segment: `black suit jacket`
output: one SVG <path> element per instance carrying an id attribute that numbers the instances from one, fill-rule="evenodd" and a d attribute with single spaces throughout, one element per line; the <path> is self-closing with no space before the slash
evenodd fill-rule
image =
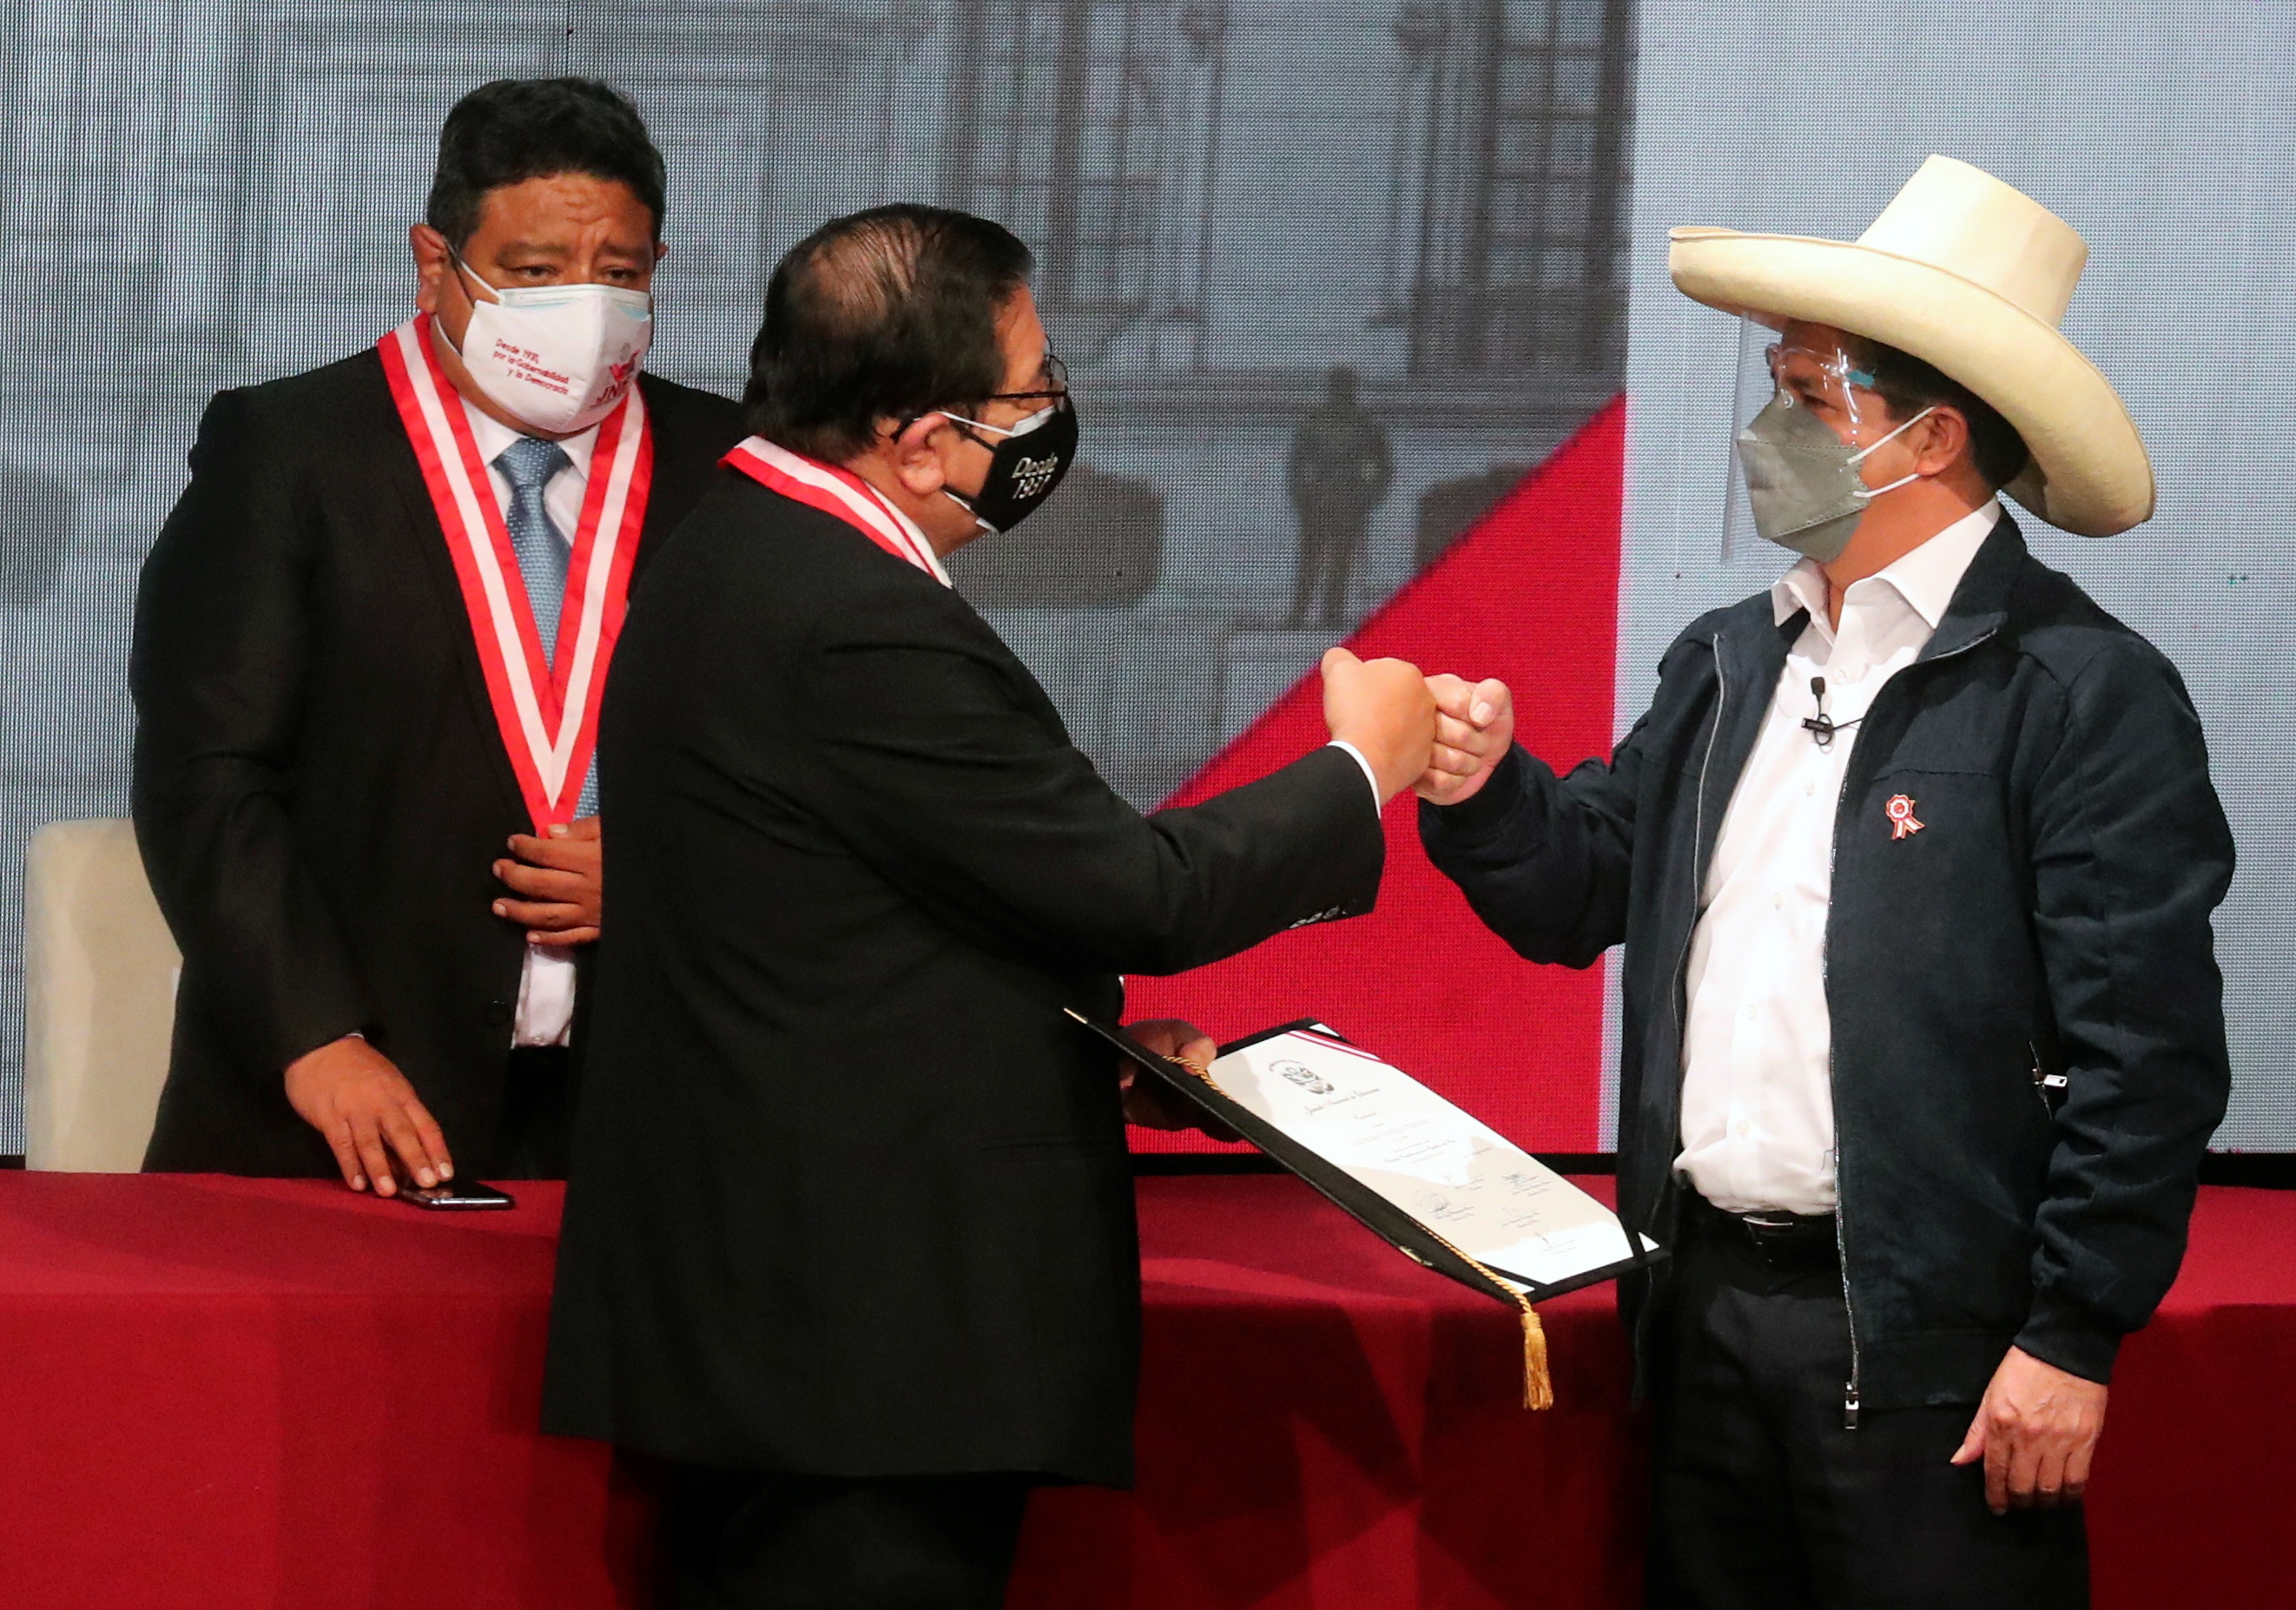
<path id="1" fill-rule="evenodd" d="M 462 1170 L 481 1176 L 490 1165 L 524 947 L 521 928 L 492 915 L 492 863 L 530 823 L 491 711 L 452 559 L 377 355 L 371 349 L 313 372 L 218 395 L 206 411 L 190 458 L 192 477 L 144 565 L 129 678 L 138 712 L 132 801 L 138 841 L 159 901 L 184 957 L 171 1061 L 146 1168 L 321 1177 L 336 1171 L 327 1147 L 286 1103 L 282 1070 L 302 1054 L 357 1030 L 400 1066 L 437 1119 Z M 652 488 L 636 563 L 643 568 L 693 504 L 718 458 L 742 433 L 736 407 L 722 399 L 646 375 L 642 382 L 656 438 Z"/>
<path id="2" fill-rule="evenodd" d="M 1016 1470 L 1108 1483 L 1128 1480 L 1139 1294 L 1133 1203 L 1114 1059 L 1062 1014 L 1064 1006 L 1114 1018 L 1123 972 L 1168 973 L 1223 957 L 1289 925 L 1368 909 L 1384 856 L 1377 811 L 1356 762 L 1329 748 L 1203 805 L 1141 817 L 1103 784 L 1031 675 L 963 599 L 840 522 L 726 472 L 650 574 L 627 625 L 604 715 L 602 793 L 617 834 L 606 885 L 616 932 L 601 961 L 553 1319 L 545 1425 L 682 1460 L 841 1475 Z"/>

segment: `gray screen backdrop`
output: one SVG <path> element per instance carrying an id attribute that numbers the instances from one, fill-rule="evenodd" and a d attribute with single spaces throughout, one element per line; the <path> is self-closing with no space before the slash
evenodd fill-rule
<path id="1" fill-rule="evenodd" d="M 137 567 L 178 490 L 197 412 L 215 390 L 321 364 L 371 343 L 410 311 L 406 226 L 421 215 L 441 117 L 459 94 L 492 76 L 603 74 L 634 94 L 667 152 L 672 181 L 654 369 L 734 394 L 770 268 L 784 248 L 830 215 L 893 199 L 941 201 L 1004 219 L 1039 252 L 1039 304 L 1078 385 L 1085 462 L 1053 505 L 1008 539 L 959 556 L 958 582 L 1031 663 L 1112 783 L 1142 804 L 1164 797 L 1622 383 L 1633 0 L 1395 0 L 1336 8 L 1308 0 L 686 0 L 674 6 L 506 0 L 29 0 L 0 10 L 0 229 L 12 288 L 0 360 L 0 1153 L 20 1152 L 22 842 L 41 822 L 123 811 L 132 721 L 124 674 Z M 1286 460 L 1342 364 L 1361 372 L 1360 410 L 1341 435 L 1383 435 L 1395 472 L 1384 496 L 1339 522 L 1353 575 L 1300 609 L 1302 511 L 1287 501 Z"/>

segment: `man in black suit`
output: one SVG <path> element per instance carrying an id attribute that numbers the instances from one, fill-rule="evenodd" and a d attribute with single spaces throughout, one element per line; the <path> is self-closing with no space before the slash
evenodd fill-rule
<path id="1" fill-rule="evenodd" d="M 1128 1481 L 1140 1299 L 1125 1107 L 1157 1120 L 1062 1008 L 1115 1019 L 1125 971 L 1170 973 L 1231 954 L 1284 928 L 1367 910 L 1383 864 L 1379 806 L 1429 762 L 1432 706 L 1413 667 L 1327 656 L 1325 711 L 1337 743 L 1204 805 L 1141 817 L 1103 784 L 1029 672 L 947 583 L 941 559 L 986 530 L 1009 527 L 1043 499 L 1075 456 L 1076 418 L 1027 285 L 1030 256 L 1004 229 L 961 213 L 900 206 L 834 221 L 791 251 L 772 279 L 749 392 L 752 436 L 682 529 L 632 617 L 607 712 L 604 787 L 618 825 L 611 890 L 617 939 L 604 962 L 562 1249 L 544 1414 L 549 1430 L 610 1440 L 677 1466 L 671 1543 L 680 1606 L 984 1606 L 998 1600 L 1031 1483 Z M 1211 1048 L 1184 1024 L 1141 1029 L 1164 1052 L 1201 1059 Z"/>
<path id="2" fill-rule="evenodd" d="M 187 488 L 145 563 L 130 678 L 139 712 L 132 797 L 139 845 L 184 960 L 171 1063 L 146 1168 L 342 1178 L 385 1195 L 470 1171 L 520 1176 L 562 1174 L 573 1088 L 573 1016 L 598 924 L 599 821 L 587 799 L 589 733 L 630 576 L 692 506 L 741 427 L 732 403 L 636 373 L 651 331 L 650 280 L 661 251 L 664 164 L 636 109 L 603 84 L 561 79 L 493 82 L 466 95 L 446 121 L 426 223 L 413 227 L 419 316 L 372 349 L 316 371 L 217 396 L 202 419 Z"/>

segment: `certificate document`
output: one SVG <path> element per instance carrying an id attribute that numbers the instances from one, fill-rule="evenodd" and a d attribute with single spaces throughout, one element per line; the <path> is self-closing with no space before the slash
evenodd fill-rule
<path id="1" fill-rule="evenodd" d="M 1614 1212 L 1469 1113 L 1375 1054 L 1311 1019 L 1266 1031 L 1228 1045 L 1207 1070 L 1194 1071 L 1152 1055 L 1124 1034 L 1078 1018 L 1415 1260 L 1505 1300 L 1538 1300 L 1618 1276 L 1660 1250 L 1648 1236 L 1630 1237 Z"/>
<path id="2" fill-rule="evenodd" d="M 1229 1047 L 1208 1071 L 1210 1081 L 1239 1105 L 1273 1126 L 1494 1273 L 1538 1296 L 1605 1276 L 1637 1261 L 1615 1213 L 1464 1111 L 1369 1051 L 1346 1041 L 1319 1023 L 1273 1030 Z M 1644 1236 L 1645 1254 L 1658 1244 Z"/>

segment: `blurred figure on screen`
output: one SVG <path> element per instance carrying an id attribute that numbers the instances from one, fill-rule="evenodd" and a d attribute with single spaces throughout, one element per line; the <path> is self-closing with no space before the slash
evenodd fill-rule
<path id="1" fill-rule="evenodd" d="M 1339 364 L 1328 370 L 1325 398 L 1303 419 L 1295 433 L 1287 464 L 1287 491 L 1300 530 L 1300 556 L 1289 625 L 1294 628 L 1346 623 L 1354 568 L 1363 549 L 1372 513 L 1385 500 L 1394 475 L 1387 431 L 1357 401 L 1358 374 L 1352 366 Z"/>
<path id="2" fill-rule="evenodd" d="M 1693 621 L 1663 657 L 1656 700 L 1614 753 L 1560 776 L 1513 744 L 1513 694 L 1501 683 L 1437 678 L 1444 732 L 1476 753 L 1445 751 L 1422 786 L 1423 842 L 1486 923 L 1528 958 L 1583 966 L 1623 941 L 1619 1169 L 1621 1215 L 1673 1248 L 1671 1263 L 1622 1297 L 1655 1413 L 1648 1582 L 1652 1606 L 2077 1606 L 2087 1603 L 2085 1491 L 2121 1337 L 2145 1323 L 2177 1271 L 2205 1143 L 2225 1111 L 2230 1077 L 2210 915 L 2226 893 L 2234 856 L 2194 705 L 2169 661 L 2029 552 L 2000 493 L 2064 530 L 2103 538 L 2146 520 L 2155 497 L 2145 447 L 2112 386 L 2057 329 L 2087 252 L 2067 224 L 1977 168 L 1932 157 L 1857 243 L 1693 228 L 1675 232 L 1672 274 L 1687 295 L 1765 325 L 1736 442 L 1756 530 L 1800 558 L 1770 589 Z"/>
<path id="3" fill-rule="evenodd" d="M 564 1172 L 590 943 L 600 935 L 601 826 L 590 781 L 590 731 L 627 589 L 741 431 L 734 404 L 644 374 L 666 194 L 663 162 L 635 107 L 603 83 L 561 78 L 495 81 L 469 93 L 446 119 L 425 221 L 411 226 L 415 316 L 374 347 L 316 370 L 217 395 L 202 417 L 185 489 L 143 570 L 129 678 L 138 712 L 132 807 L 145 867 L 184 958 L 171 1064 L 145 1166 L 157 1170 L 341 1177 L 354 1190 L 431 1187 L 457 1172 L 546 1178 Z"/>
<path id="4" fill-rule="evenodd" d="M 670 1549 L 678 1606 L 988 1607 L 998 1603 L 1031 1483 L 1128 1481 L 1140 1290 L 1124 1121 L 1177 1121 L 1145 1086 L 1128 1089 L 1064 1007 L 1114 1022 L 1125 972 L 1168 973 L 1234 953 L 1281 930 L 1368 910 L 1383 865 L 1380 806 L 1428 763 L 1434 707 L 1416 669 L 1332 651 L 1324 667 L 1331 744 L 1203 805 L 1141 816 L 1104 784 L 1028 669 L 947 582 L 947 555 L 1024 520 L 1054 492 L 1077 451 L 1079 413 L 1030 292 L 1030 253 L 998 224 L 941 209 L 899 205 L 832 221 L 791 250 L 772 276 L 748 395 L 751 427 L 633 606 L 605 715 L 603 793 L 617 834 L 611 885 L 615 941 L 603 960 L 554 1308 L 545 1425 L 670 1460 L 677 1471 Z M 1156 1049 L 1201 1063 L 1214 1048 L 1185 1024 L 1141 1026 Z"/>

